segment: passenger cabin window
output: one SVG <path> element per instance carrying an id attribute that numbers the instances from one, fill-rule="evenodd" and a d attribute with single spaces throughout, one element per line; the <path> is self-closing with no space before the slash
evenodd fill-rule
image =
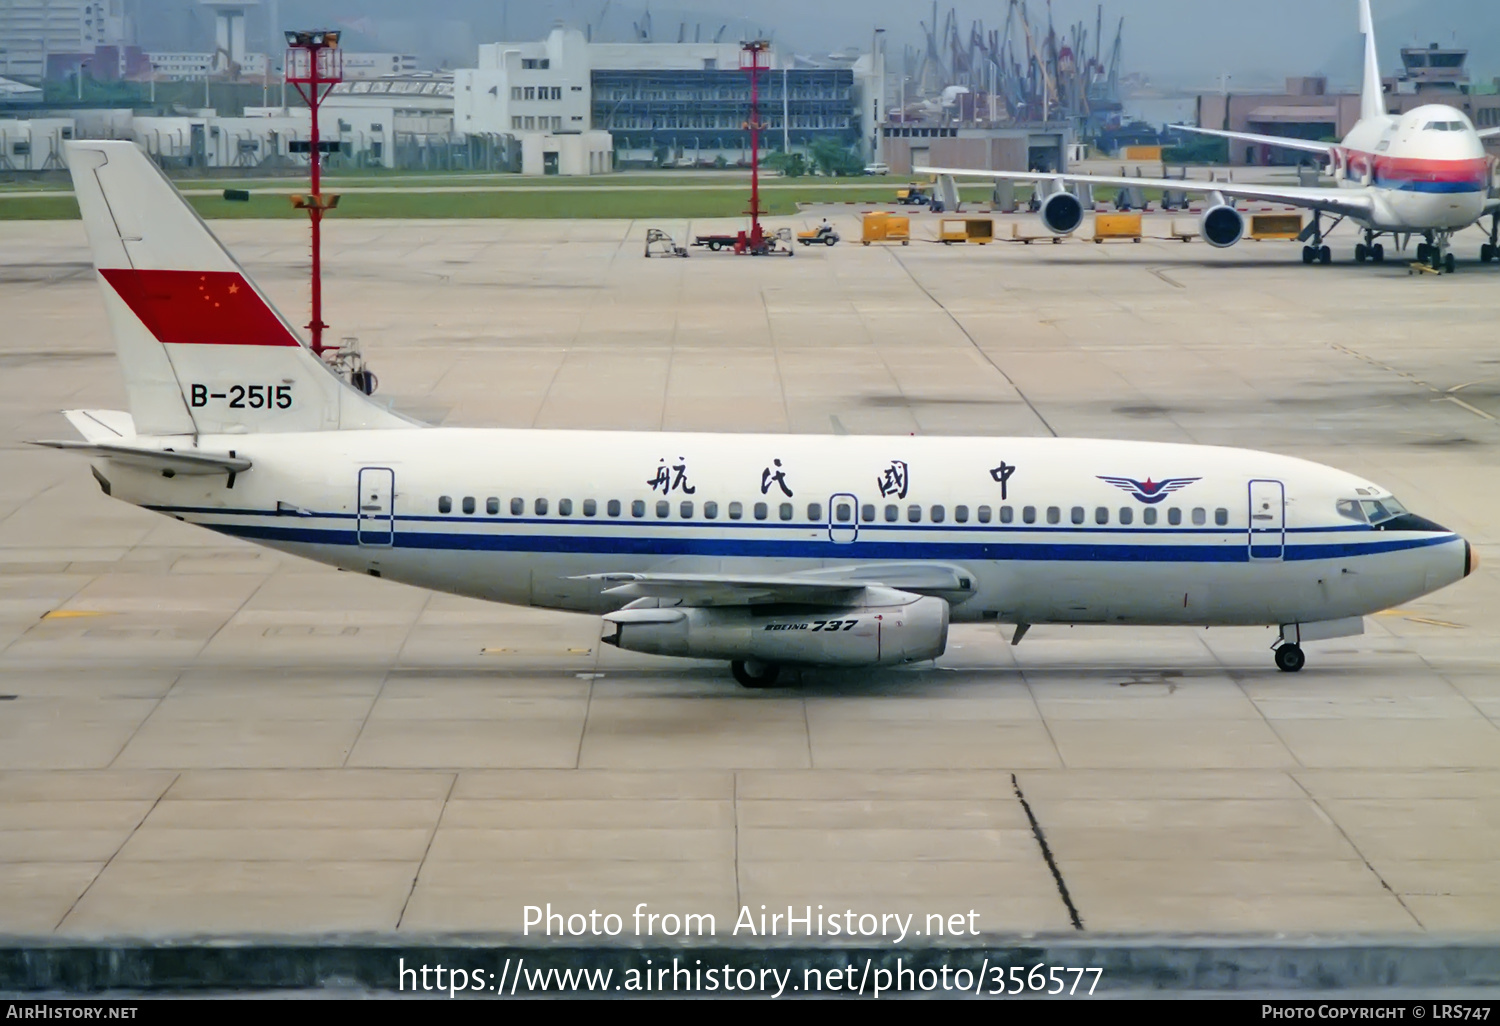
<path id="1" fill-rule="evenodd" d="M 848 502 L 837 502 L 834 506 L 834 520 L 839 523 L 848 523 L 852 521 L 853 515 L 853 508 Z"/>
<path id="2" fill-rule="evenodd" d="M 991 508 L 986 505 L 980 505 L 977 510 L 977 517 L 978 522 L 987 524 L 991 522 Z M 1003 510 L 1009 509 L 1009 507 L 1002 507 Z"/>
<path id="3" fill-rule="evenodd" d="M 861 521 L 865 523 L 873 523 L 876 519 L 876 508 L 874 504 L 864 504 L 861 508 Z"/>
<path id="4" fill-rule="evenodd" d="M 622 510 L 621 502 L 617 500 L 608 500 L 606 509 L 608 517 L 620 517 Z"/>
<path id="5" fill-rule="evenodd" d="M 1097 507 L 1095 511 L 1095 523 L 1099 525 L 1104 525 L 1109 524 L 1110 516 L 1108 508 L 1104 507 Z"/>
<path id="6" fill-rule="evenodd" d="M 1059 524 L 1061 519 L 1061 512 L 1059 507 L 1052 506 L 1047 508 L 1046 515 L 1047 524 L 1054 525 Z"/>
<path id="7" fill-rule="evenodd" d="M 1147 525 L 1155 525 L 1158 521 L 1158 510 L 1153 507 L 1149 507 L 1142 511 L 1143 523 Z"/>
<path id="8" fill-rule="evenodd" d="M 1034 524 L 1037 519 L 1036 507 L 1032 506 L 1025 506 L 1022 511 L 1022 519 L 1025 524 Z"/>
<path id="9" fill-rule="evenodd" d="M 486 499 L 486 512 L 490 515 L 498 515 L 500 511 L 500 503 L 498 497 L 490 497 Z"/>
<path id="10" fill-rule="evenodd" d="M 1202 526 L 1206 524 L 1206 509 L 1199 507 L 1195 507 L 1192 511 L 1192 523 L 1196 526 Z"/>
<path id="11" fill-rule="evenodd" d="M 446 514 L 451 512 L 452 508 L 452 500 L 450 496 L 440 496 L 438 502 L 438 510 L 440 514 Z"/>
<path id="12" fill-rule="evenodd" d="M 822 518 L 822 508 L 820 503 L 810 503 L 807 508 L 807 517 L 810 522 L 821 522 Z"/>
<path id="13" fill-rule="evenodd" d="M 743 508 L 741 502 L 735 501 L 728 504 L 728 517 L 732 520 L 741 520 L 743 513 Z"/>
<path id="14" fill-rule="evenodd" d="M 1121 507 L 1119 510 L 1119 523 L 1123 525 L 1130 525 L 1133 521 L 1133 509 L 1129 507 Z"/>
<path id="15" fill-rule="evenodd" d="M 894 504 L 884 506 L 884 520 L 889 523 L 893 523 L 899 521 L 899 508 Z"/>
<path id="16" fill-rule="evenodd" d="M 667 500 L 658 500 L 655 505 L 655 514 L 657 518 L 666 518 L 670 516 L 670 502 Z"/>
<path id="17" fill-rule="evenodd" d="M 548 500 L 544 498 L 537 498 L 534 503 L 534 511 L 537 516 L 546 516 L 549 506 Z"/>
<path id="18" fill-rule="evenodd" d="M 1168 521 L 1169 525 L 1176 526 L 1182 524 L 1182 511 L 1178 508 L 1174 507 L 1168 510 Z"/>
<path id="19" fill-rule="evenodd" d="M 633 500 L 631 504 L 631 515 L 635 518 L 641 518 L 645 516 L 646 509 L 644 500 Z"/>
<path id="20" fill-rule="evenodd" d="M 967 523 L 969 519 L 969 508 L 963 505 L 959 505 L 954 507 L 954 521 L 957 523 Z"/>
<path id="21" fill-rule="evenodd" d="M 909 522 L 918 523 L 922 521 L 922 511 L 920 505 L 909 505 L 907 512 L 907 518 Z"/>
<path id="22" fill-rule="evenodd" d="M 704 517 L 709 520 L 716 519 L 718 514 L 718 503 L 714 501 L 705 501 L 703 509 Z"/>
<path id="23" fill-rule="evenodd" d="M 571 516 L 573 511 L 573 500 L 564 498 L 559 500 L 558 507 L 558 514 L 561 516 Z"/>
<path id="24" fill-rule="evenodd" d="M 511 515 L 516 516 L 524 515 L 525 504 L 524 499 L 517 497 L 513 497 L 510 501 L 510 511 Z"/>
<path id="25" fill-rule="evenodd" d="M 684 501 L 680 503 L 679 512 L 681 518 L 685 520 L 689 520 L 693 519 L 694 513 L 694 503 L 691 501 Z"/>
<path id="26" fill-rule="evenodd" d="M 791 521 L 794 517 L 794 506 L 790 503 L 780 503 L 778 512 L 780 520 L 785 521 Z"/>
<path id="27" fill-rule="evenodd" d="M 999 522 L 1003 524 L 1011 524 L 1014 520 L 1014 511 L 1012 507 L 1006 505 L 999 508 Z"/>
<path id="28" fill-rule="evenodd" d="M 1070 515 L 1071 522 L 1075 525 L 1082 525 L 1085 521 L 1085 508 L 1076 506 L 1071 508 Z"/>
<path id="29" fill-rule="evenodd" d="M 593 499 L 585 499 L 582 504 L 582 512 L 585 517 L 593 517 L 597 515 L 597 502 Z"/>
<path id="30" fill-rule="evenodd" d="M 946 514 L 945 509 L 942 505 L 935 505 L 931 507 L 930 514 L 932 523 L 943 523 Z"/>
<path id="31" fill-rule="evenodd" d="M 1217 508 L 1215 511 L 1215 524 L 1218 526 L 1227 526 L 1229 521 L 1229 511 L 1225 508 Z"/>
<path id="32" fill-rule="evenodd" d="M 476 509 L 476 499 L 471 496 L 467 496 L 462 499 L 462 509 L 464 513 L 472 515 Z"/>
<path id="33" fill-rule="evenodd" d="M 766 520 L 769 512 L 768 504 L 763 502 L 757 502 L 753 508 L 753 512 L 754 518 L 758 521 L 762 521 Z"/>

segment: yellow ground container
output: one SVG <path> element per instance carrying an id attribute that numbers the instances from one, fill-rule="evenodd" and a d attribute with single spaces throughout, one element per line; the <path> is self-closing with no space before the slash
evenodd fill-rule
<path id="1" fill-rule="evenodd" d="M 1115 214 L 1095 214 L 1093 241 L 1100 244 L 1107 239 L 1128 239 L 1138 243 L 1142 236 L 1142 215 L 1138 213 L 1119 213 Z"/>
<path id="2" fill-rule="evenodd" d="M 992 219 L 984 218 L 956 218 L 941 220 L 939 227 L 939 240 L 945 244 L 962 243 L 989 244 L 994 238 L 994 224 Z"/>
<path id="3" fill-rule="evenodd" d="M 1304 226 L 1302 215 L 1298 212 L 1284 214 L 1257 214 L 1250 216 L 1249 237 L 1256 240 L 1295 240 L 1300 236 Z"/>
<path id="4" fill-rule="evenodd" d="M 1158 145 L 1137 145 L 1121 147 L 1121 159 L 1130 160 L 1139 160 L 1160 161 L 1162 157 L 1163 146 Z"/>
<path id="5" fill-rule="evenodd" d="M 864 215 L 862 222 L 862 244 L 867 246 L 874 242 L 891 242 L 898 241 L 905 245 L 909 244 L 910 234 L 909 216 L 888 212 L 871 212 Z"/>

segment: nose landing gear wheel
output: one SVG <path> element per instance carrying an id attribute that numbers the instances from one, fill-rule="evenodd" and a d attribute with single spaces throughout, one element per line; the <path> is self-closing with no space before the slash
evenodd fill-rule
<path id="1" fill-rule="evenodd" d="M 779 675 L 780 667 L 775 664 L 747 660 L 745 661 L 733 661 L 730 665 L 731 671 L 737 682 L 746 688 L 761 689 L 773 687 Z"/>
<path id="2" fill-rule="evenodd" d="M 1299 671 L 1305 665 L 1305 655 L 1299 645 L 1292 644 L 1283 644 L 1276 648 L 1274 658 L 1277 668 L 1282 671 L 1290 673 Z"/>

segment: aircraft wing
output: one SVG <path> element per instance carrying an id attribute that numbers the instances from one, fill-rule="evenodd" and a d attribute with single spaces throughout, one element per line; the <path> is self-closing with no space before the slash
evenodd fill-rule
<path id="1" fill-rule="evenodd" d="M 961 568 L 942 564 L 911 563 L 886 565 L 850 566 L 790 575 L 750 575 L 624 572 L 583 575 L 572 579 L 597 581 L 611 585 L 602 593 L 626 599 L 648 598 L 673 599 L 685 606 L 734 606 L 776 604 L 790 604 L 814 606 L 845 606 L 855 604 L 867 589 L 876 588 L 915 594 L 961 595 L 973 589 L 973 577 Z"/>
<path id="2" fill-rule="evenodd" d="M 1225 197 L 1287 204 L 1328 213 L 1359 218 L 1371 216 L 1374 209 L 1373 197 L 1368 189 L 1285 186 L 1145 178 L 924 167 L 913 168 L 914 173 L 953 176 L 985 177 L 1000 180 L 1089 184 L 1114 187 L 1136 187 L 1201 194 L 1219 193 Z"/>
<path id="3" fill-rule="evenodd" d="M 1480 139 L 1492 138 L 1500 135 L 1500 126 L 1481 130 L 1476 133 Z"/>
<path id="4" fill-rule="evenodd" d="M 1326 157 L 1331 155 L 1333 148 L 1332 144 L 1315 141 L 1249 133 L 1245 133 L 1183 125 L 1171 125 L 1173 129 L 1232 140 L 1277 147 L 1319 154 Z"/>
<path id="5" fill-rule="evenodd" d="M 104 444 L 87 441 L 40 440 L 29 444 L 77 452 L 93 457 L 104 457 L 125 465 L 150 470 L 168 471 L 188 476 L 221 473 L 239 473 L 249 470 L 252 464 L 248 458 L 222 454 L 197 451 L 172 451 L 117 444 Z"/>

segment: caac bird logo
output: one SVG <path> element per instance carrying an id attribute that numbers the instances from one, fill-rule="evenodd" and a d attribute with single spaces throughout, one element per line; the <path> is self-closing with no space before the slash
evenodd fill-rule
<path id="1" fill-rule="evenodd" d="M 1143 482 L 1128 478 L 1104 476 L 1100 475 L 1099 479 L 1111 484 L 1129 493 L 1143 503 L 1150 505 L 1161 502 L 1167 495 L 1201 479 L 1197 477 L 1175 478 L 1167 478 L 1160 481 L 1154 481 L 1149 478 Z"/>

